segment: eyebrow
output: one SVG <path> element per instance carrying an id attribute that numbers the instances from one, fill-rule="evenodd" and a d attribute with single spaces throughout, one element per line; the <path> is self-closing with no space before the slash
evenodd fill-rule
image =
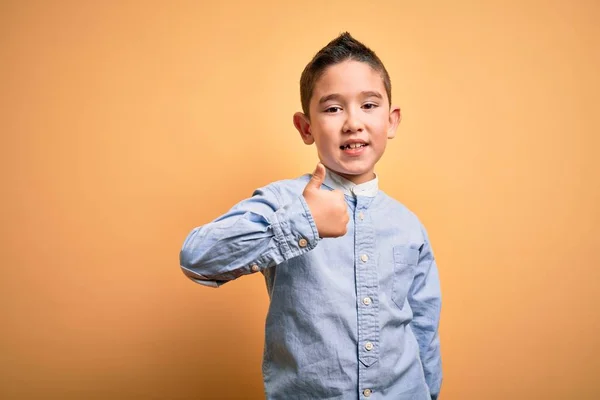
<path id="1" fill-rule="evenodd" d="M 341 95 L 337 93 L 333 93 L 322 97 L 320 98 L 319 103 L 320 104 L 324 103 L 330 100 L 338 100 L 343 97 Z M 384 99 L 380 92 L 374 91 L 363 91 L 359 94 L 363 97 L 375 97 L 380 99 Z"/>

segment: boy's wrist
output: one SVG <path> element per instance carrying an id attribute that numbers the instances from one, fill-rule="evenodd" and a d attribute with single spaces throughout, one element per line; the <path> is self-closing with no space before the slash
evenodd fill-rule
<path id="1" fill-rule="evenodd" d="M 293 202 L 278 210 L 274 215 L 271 223 L 280 252 L 285 260 L 298 256 L 314 248 L 320 239 L 316 225 L 309 208 L 305 200 L 302 196 L 298 196 Z"/>

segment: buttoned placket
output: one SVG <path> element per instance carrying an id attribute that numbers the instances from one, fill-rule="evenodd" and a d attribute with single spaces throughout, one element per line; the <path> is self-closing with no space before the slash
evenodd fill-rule
<path id="1" fill-rule="evenodd" d="M 379 359 L 379 327 L 378 278 L 376 265 L 377 259 L 375 252 L 375 231 L 371 220 L 368 215 L 368 208 L 372 201 L 373 197 L 357 196 L 354 212 L 355 258 L 356 297 L 358 302 L 358 339 L 359 371 L 359 395 L 368 397 L 375 391 L 373 387 L 375 382 L 367 377 L 367 370 Z M 375 376 L 369 372 L 368 376 Z"/>

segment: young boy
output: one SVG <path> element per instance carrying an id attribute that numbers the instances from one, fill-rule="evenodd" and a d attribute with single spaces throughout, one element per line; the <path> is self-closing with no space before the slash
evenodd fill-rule
<path id="1" fill-rule="evenodd" d="M 211 223 L 194 229 L 186 239 L 180 255 L 181 267 L 187 276 L 200 284 L 216 287 L 243 275 L 261 272 L 265 278 L 270 300 L 266 324 L 263 374 L 267 399 L 361 399 L 428 400 L 438 398 L 442 379 L 438 330 L 441 302 L 437 267 L 425 229 L 413 213 L 378 189 L 374 166 L 383 154 L 388 138 L 393 138 L 401 117 L 399 108 L 391 105 L 391 84 L 387 71 L 376 54 L 345 32 L 318 52 L 301 75 L 301 98 L 303 113 L 294 114 L 294 124 L 305 144 L 315 144 L 320 161 L 313 174 L 269 184 Z"/>

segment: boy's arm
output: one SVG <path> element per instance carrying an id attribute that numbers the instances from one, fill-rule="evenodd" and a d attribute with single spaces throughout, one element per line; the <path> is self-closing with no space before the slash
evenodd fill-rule
<path id="1" fill-rule="evenodd" d="M 305 199 L 301 194 L 288 204 L 284 205 L 276 188 L 271 185 L 255 191 L 252 197 L 239 203 L 228 212 L 211 223 L 193 229 L 186 239 L 180 252 L 180 264 L 184 274 L 194 281 L 207 286 L 217 287 L 242 275 L 258 272 L 313 249 L 317 244 L 319 237 L 317 229 Z"/>
<path id="2" fill-rule="evenodd" d="M 424 244 L 420 250 L 420 256 L 415 277 L 408 296 L 409 303 L 413 312 L 413 318 L 411 326 L 419 345 L 421 361 L 423 366 L 426 381 L 429 387 L 432 400 L 436 400 L 439 396 L 442 380 L 442 371 L 440 349 L 440 343 L 438 331 L 441 307 L 441 293 L 438 272 L 435 259 L 426 233 L 423 228 L 425 240 Z"/>
<path id="3" fill-rule="evenodd" d="M 180 253 L 180 264 L 183 271 L 190 279 L 207 286 L 217 287 L 242 275 L 257 272 L 310 251 L 316 246 L 320 238 L 343 236 L 346 232 L 349 218 L 343 192 L 323 190 L 319 189 L 326 175 L 325 167 L 320 163 L 301 194 L 296 197 L 288 204 L 284 204 L 275 184 L 256 191 L 252 197 L 237 204 L 227 213 L 211 223 L 194 229 L 187 237 Z"/>

